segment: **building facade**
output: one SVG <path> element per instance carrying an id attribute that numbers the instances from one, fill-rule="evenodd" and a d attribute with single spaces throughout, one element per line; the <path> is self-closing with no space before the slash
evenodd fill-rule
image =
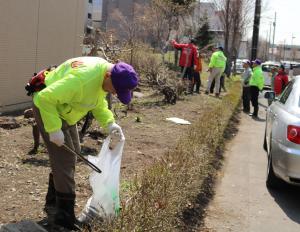
<path id="1" fill-rule="evenodd" d="M 121 29 L 119 23 L 115 21 L 112 14 L 114 10 L 119 10 L 121 14 L 127 18 L 133 17 L 134 11 L 134 5 L 137 4 L 143 5 L 147 4 L 151 1 L 149 0 L 102 0 L 102 29 L 107 30 L 112 30 L 112 29 L 116 30 Z"/>
<path id="2" fill-rule="evenodd" d="M 296 45 L 288 45 L 282 44 L 278 44 L 274 46 L 274 52 L 273 50 L 274 58 L 278 61 L 282 60 L 295 61 L 300 62 L 300 46 Z M 272 48 L 269 49 L 269 54 L 272 54 Z M 270 55 L 269 55 L 270 57 L 272 56 Z"/>
<path id="3" fill-rule="evenodd" d="M 1 23 L 0 38 L 0 113 L 12 111 L 26 107 L 30 104 L 31 98 L 27 96 L 24 87 L 34 72 L 41 70 L 51 64 L 59 64 L 69 58 L 81 55 L 81 47 L 84 30 L 84 12 L 86 12 L 86 7 L 85 0 L 28 0 L 24 1 L 16 0 L 10 0 L 8 1 L 0 1 L 0 19 Z"/>
<path id="4" fill-rule="evenodd" d="M 101 28 L 102 24 L 102 7 L 103 1 L 101 0 L 85 0 L 87 5 L 85 15 L 85 33 L 88 34 L 92 33 L 93 30 L 97 28 Z"/>

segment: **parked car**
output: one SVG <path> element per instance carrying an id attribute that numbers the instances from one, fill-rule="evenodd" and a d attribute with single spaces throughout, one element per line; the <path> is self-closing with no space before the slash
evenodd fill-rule
<path id="1" fill-rule="evenodd" d="M 300 75 L 300 64 L 299 62 L 289 61 L 281 61 L 282 65 L 283 63 L 285 67 L 287 73 L 289 73 L 291 66 L 293 69 L 293 75 L 295 76 Z"/>
<path id="2" fill-rule="evenodd" d="M 273 91 L 269 91 L 265 93 L 265 98 L 272 99 L 274 100 L 267 110 L 265 131 L 264 144 L 264 149 L 266 150 L 268 159 L 266 185 L 269 187 L 277 187 L 280 185 L 281 179 L 288 183 L 296 185 L 300 185 L 300 96 L 300 76 L 298 76 L 289 82 L 285 89 L 279 98 L 275 100 L 275 95 Z"/>
<path id="3" fill-rule="evenodd" d="M 272 76 L 271 72 L 272 68 L 277 67 L 275 68 L 279 68 L 280 67 L 280 63 L 278 62 L 269 61 L 262 63 L 262 69 L 264 77 L 264 89 L 271 89 L 271 76 Z"/>
<path id="4" fill-rule="evenodd" d="M 244 70 L 243 65 L 243 60 L 239 59 L 236 59 L 235 63 L 235 67 L 234 64 L 234 62 L 232 62 L 232 72 L 236 71 L 235 72 L 235 74 L 239 74 L 243 73 Z"/>

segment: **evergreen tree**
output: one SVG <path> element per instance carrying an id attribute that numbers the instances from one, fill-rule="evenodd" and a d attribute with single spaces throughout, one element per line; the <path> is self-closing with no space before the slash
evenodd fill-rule
<path id="1" fill-rule="evenodd" d="M 199 28 L 197 33 L 195 37 L 196 38 L 196 42 L 199 47 L 200 48 L 201 48 L 211 43 L 213 39 L 213 34 L 210 30 L 209 23 L 207 15 L 205 15 L 199 20 L 203 23 L 202 24 Z"/>

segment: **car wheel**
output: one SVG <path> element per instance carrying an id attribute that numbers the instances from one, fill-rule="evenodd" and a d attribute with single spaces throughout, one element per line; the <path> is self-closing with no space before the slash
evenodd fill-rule
<path id="1" fill-rule="evenodd" d="M 274 189 L 279 188 L 282 182 L 275 174 L 273 169 L 272 160 L 272 155 L 270 151 L 270 154 L 268 156 L 268 161 L 267 172 L 266 185 L 268 188 L 272 188 Z"/>

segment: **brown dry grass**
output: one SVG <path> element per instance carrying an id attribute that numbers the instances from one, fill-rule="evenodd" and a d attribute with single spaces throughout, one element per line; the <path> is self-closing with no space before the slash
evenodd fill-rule
<path id="1" fill-rule="evenodd" d="M 229 83 L 229 92 L 221 101 L 217 101 L 214 106 L 208 109 L 179 141 L 175 148 L 167 152 L 163 158 L 156 162 L 140 176 L 135 178 L 123 186 L 121 195 L 122 203 L 122 209 L 119 216 L 115 220 L 99 224 L 95 223 L 93 231 L 180 231 L 184 230 L 191 231 L 195 230 L 201 223 L 201 219 L 205 208 L 212 194 L 212 187 L 214 178 L 217 170 L 220 166 L 222 158 L 220 152 L 223 148 L 225 137 L 225 131 L 231 118 L 239 103 L 240 99 L 240 83 L 233 81 Z"/>

